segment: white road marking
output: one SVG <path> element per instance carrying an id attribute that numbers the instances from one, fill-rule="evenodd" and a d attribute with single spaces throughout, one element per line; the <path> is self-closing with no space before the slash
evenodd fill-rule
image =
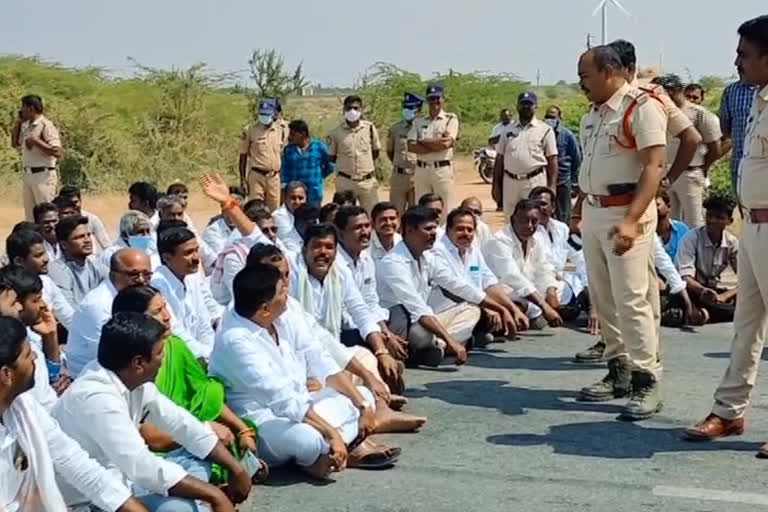
<path id="1" fill-rule="evenodd" d="M 700 488 L 688 487 L 664 486 L 655 486 L 651 492 L 656 496 L 673 497 L 725 502 L 768 506 L 768 495 L 762 494 Z"/>

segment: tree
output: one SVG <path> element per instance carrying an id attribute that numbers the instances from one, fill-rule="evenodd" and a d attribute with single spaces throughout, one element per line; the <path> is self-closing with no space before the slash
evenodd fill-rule
<path id="1" fill-rule="evenodd" d="M 273 49 L 267 50 L 259 49 L 254 51 L 248 61 L 250 72 L 250 77 L 255 84 L 258 95 L 264 97 L 283 98 L 292 93 L 299 93 L 308 83 L 303 73 L 302 63 L 298 64 L 293 72 L 286 71 L 283 57 Z"/>

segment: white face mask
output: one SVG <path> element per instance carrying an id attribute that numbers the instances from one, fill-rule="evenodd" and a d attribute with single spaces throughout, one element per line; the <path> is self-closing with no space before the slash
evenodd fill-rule
<path id="1" fill-rule="evenodd" d="M 415 118 L 416 114 L 414 110 L 406 108 L 403 108 L 402 113 L 403 118 L 407 121 L 411 121 Z"/>
<path id="2" fill-rule="evenodd" d="M 361 116 L 361 110 L 357 109 L 349 109 L 351 110 L 346 110 L 344 114 L 345 119 L 349 122 L 355 122 L 359 120 Z"/>
<path id="3" fill-rule="evenodd" d="M 258 119 L 259 123 L 266 126 L 270 125 L 273 121 L 274 120 L 272 115 L 264 114 L 259 114 Z"/>

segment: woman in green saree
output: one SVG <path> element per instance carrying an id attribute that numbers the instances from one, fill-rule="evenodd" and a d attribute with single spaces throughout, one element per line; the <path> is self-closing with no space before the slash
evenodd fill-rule
<path id="1" fill-rule="evenodd" d="M 224 386 L 220 381 L 207 375 L 207 370 L 179 336 L 172 334 L 167 337 L 163 363 L 155 381 L 158 390 L 179 406 L 185 409 L 201 421 L 210 423 L 220 440 L 232 450 L 240 459 L 248 452 L 255 456 L 257 452 L 256 426 L 248 424 L 240 418 L 226 405 Z M 121 290 L 114 299 L 112 313 L 128 311 L 146 314 L 161 322 L 171 332 L 171 317 L 164 298 L 155 287 L 138 285 Z M 149 424 L 143 424 L 140 431 L 151 449 L 157 452 L 166 452 L 179 447 L 168 434 Z M 225 469 L 215 465 L 212 472 L 212 483 L 225 485 L 229 478 Z M 255 483 L 263 482 L 268 472 L 266 464 L 259 460 L 261 468 L 253 477 Z"/>

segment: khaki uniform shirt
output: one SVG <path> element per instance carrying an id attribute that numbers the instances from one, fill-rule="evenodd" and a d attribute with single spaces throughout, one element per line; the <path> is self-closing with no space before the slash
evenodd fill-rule
<path id="1" fill-rule="evenodd" d="M 27 148 L 25 143 L 27 138 L 34 135 L 49 145 L 56 147 L 61 147 L 60 135 L 58 130 L 52 122 L 44 116 L 40 115 L 33 121 L 25 121 L 21 126 L 20 138 L 22 157 L 22 165 L 24 168 L 37 167 L 56 167 L 57 163 L 56 157 L 48 155 L 35 145 L 31 150 Z"/>
<path id="2" fill-rule="evenodd" d="M 768 86 L 764 86 L 757 94 L 753 102 L 751 112 L 748 120 L 745 138 L 744 151 L 738 174 L 738 196 L 742 204 L 748 208 L 768 208 L 768 156 Z"/>
<path id="3" fill-rule="evenodd" d="M 405 120 L 401 120 L 390 128 L 387 141 L 387 151 L 393 153 L 393 166 L 404 169 L 413 169 L 416 165 L 416 155 L 408 151 L 408 135 L 413 125 L 413 121 L 409 122 Z"/>
<path id="4" fill-rule="evenodd" d="M 667 117 L 667 133 L 672 137 L 678 137 L 681 133 L 692 125 L 691 120 L 679 109 L 666 92 L 662 86 L 655 84 L 638 84 L 637 78 L 629 85 L 633 88 L 640 88 L 644 91 L 650 91 L 657 95 L 662 101 Z"/>
<path id="5" fill-rule="evenodd" d="M 429 139 L 440 138 L 445 134 L 454 139 L 454 144 L 458 137 L 459 129 L 459 122 L 458 118 L 455 114 L 442 111 L 434 118 L 426 117 L 418 117 L 414 119 L 412 127 L 408 134 L 408 141 L 416 141 L 424 139 Z M 434 162 L 448 160 L 452 160 L 454 156 L 454 147 L 445 150 L 418 155 L 418 160 L 425 162 Z"/>
<path id="6" fill-rule="evenodd" d="M 282 135 L 283 147 L 288 144 L 288 138 L 290 130 L 289 127 L 289 121 L 283 118 L 281 118 L 275 122 L 279 125 L 282 131 Z"/>
<path id="7" fill-rule="evenodd" d="M 359 179 L 375 171 L 373 152 L 382 150 L 378 132 L 372 122 L 362 120 L 352 129 L 345 120 L 329 134 L 330 143 L 329 154 L 336 157 L 336 171 L 350 176 L 354 179 Z"/>
<path id="8" fill-rule="evenodd" d="M 700 144 L 689 166 L 690 167 L 699 167 L 703 166 L 707 152 L 706 145 L 719 140 L 722 136 L 719 118 L 714 114 L 705 108 L 690 102 L 686 102 L 680 109 L 702 136 L 702 144 Z M 668 166 L 672 164 L 679 149 L 680 143 L 679 139 L 668 134 L 667 143 L 667 151 L 666 162 Z"/>
<path id="9" fill-rule="evenodd" d="M 548 157 L 557 156 L 558 152 L 555 133 L 551 126 L 540 120 L 534 118 L 524 127 L 519 120 L 512 121 L 501 135 L 499 141 L 496 146 L 497 154 L 503 155 L 504 161 L 504 169 L 513 174 L 526 174 L 546 166 Z"/>
<path id="10" fill-rule="evenodd" d="M 273 122 L 270 126 L 265 126 L 260 123 L 255 123 L 246 128 L 242 134 L 240 148 L 240 154 L 248 155 L 248 165 L 250 169 L 254 167 L 271 172 L 279 172 L 281 168 L 281 164 L 282 150 L 286 141 L 283 137 L 284 132 L 281 126 L 278 122 Z"/>
<path id="11" fill-rule="evenodd" d="M 610 195 L 607 187 L 614 184 L 637 183 L 643 171 L 640 151 L 651 146 L 666 146 L 667 118 L 666 111 L 660 103 L 625 83 L 606 103 L 590 110 L 582 119 L 580 129 L 580 138 L 584 157 L 579 175 L 579 187 L 585 194 Z M 632 133 L 636 140 L 637 147 L 632 149 L 624 148 L 617 143 L 617 138 L 627 145 L 623 127 L 623 120 L 626 111 L 634 99 L 640 97 L 632 118 Z"/>
<path id="12" fill-rule="evenodd" d="M 737 264 L 739 244 L 738 239 L 728 231 L 724 231 L 719 245 L 715 246 L 707 234 L 706 226 L 702 226 L 687 233 L 682 240 L 676 258 L 676 263 L 681 277 L 691 277 L 704 286 L 718 291 L 731 290 L 737 287 Z"/>

